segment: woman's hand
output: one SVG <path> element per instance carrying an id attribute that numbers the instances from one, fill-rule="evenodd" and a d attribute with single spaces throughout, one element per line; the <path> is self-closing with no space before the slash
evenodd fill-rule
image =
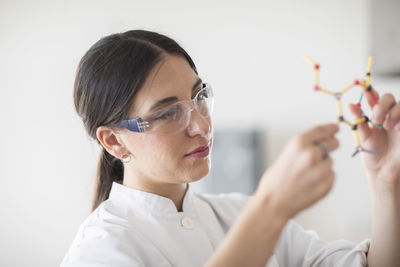
<path id="1" fill-rule="evenodd" d="M 286 219 L 290 218 L 300 211 L 308 207 L 326 195 L 331 189 L 334 182 L 335 175 L 332 169 L 332 159 L 328 156 L 324 159 L 324 151 L 321 146 L 314 144 L 318 141 L 322 141 L 330 151 L 335 150 L 339 145 L 339 141 L 333 136 L 338 132 L 339 128 L 337 124 L 333 123 L 315 127 L 291 139 L 284 148 L 275 163 L 264 173 L 256 192 L 254 196 L 263 198 L 275 208 L 277 215 L 282 216 Z"/>
<path id="2" fill-rule="evenodd" d="M 324 159 L 324 149 L 314 143 L 318 141 L 323 142 L 329 151 L 336 149 L 339 145 L 337 140 L 334 136 L 339 129 L 336 124 L 329 124 L 316 127 L 295 137 L 289 141 L 276 161 L 264 174 L 254 195 L 248 202 L 212 258 L 207 262 L 206 266 L 264 266 L 273 253 L 277 242 L 287 221 L 299 211 L 309 206 L 327 194 L 332 187 L 334 176 L 332 169 L 332 161 L 327 153 Z"/>
<path id="3" fill-rule="evenodd" d="M 371 127 L 366 123 L 359 125 L 360 142 L 363 148 L 377 152 L 377 155 L 372 155 L 365 153 L 361 153 L 362 160 L 368 174 L 372 182 L 383 182 L 391 186 L 399 186 L 400 182 L 400 102 L 397 102 L 392 94 L 384 94 L 381 99 L 375 90 L 374 94 L 379 101 L 378 104 L 374 104 L 370 95 L 366 94 L 368 104 L 371 111 L 371 115 L 370 119 L 375 123 L 384 125 L 382 130 L 375 127 Z M 357 105 L 350 104 L 349 107 L 353 115 L 357 118 L 363 117 L 361 110 Z"/>
<path id="4" fill-rule="evenodd" d="M 377 152 L 377 155 L 372 155 L 365 153 L 361 154 L 362 160 L 368 175 L 372 193 L 372 204 L 373 208 L 372 217 L 372 226 L 371 241 L 367 259 L 367 264 L 372 267 L 379 266 L 397 266 L 400 261 L 400 151 L 400 103 L 395 101 L 393 94 L 385 94 L 379 99 L 377 92 L 373 92 L 379 101 L 377 105 L 372 101 L 371 96 L 367 93 L 367 98 L 371 113 L 371 119 L 374 123 L 383 124 L 383 129 L 372 127 L 366 123 L 359 125 L 360 142 L 363 148 Z M 358 106 L 350 104 L 350 109 L 352 113 L 356 118 L 360 118 L 362 114 L 361 110 Z"/>

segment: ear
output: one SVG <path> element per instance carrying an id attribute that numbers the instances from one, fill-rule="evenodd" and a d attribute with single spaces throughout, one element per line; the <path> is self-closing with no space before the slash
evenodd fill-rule
<path id="1" fill-rule="evenodd" d="M 112 129 L 108 127 L 104 126 L 101 126 L 97 128 L 96 133 L 97 138 L 105 149 L 107 150 L 107 152 L 114 156 L 114 157 L 119 158 L 124 154 L 126 153 L 127 149 L 118 136 L 118 134 Z"/>

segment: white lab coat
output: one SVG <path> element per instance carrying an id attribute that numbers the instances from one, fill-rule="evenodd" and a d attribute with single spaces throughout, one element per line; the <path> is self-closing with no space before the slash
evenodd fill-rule
<path id="1" fill-rule="evenodd" d="M 69 250 L 61 263 L 62 267 L 72 266 L 76 267 L 103 266 L 123 267 L 146 266 L 173 266 L 178 267 L 203 266 L 215 251 L 247 201 L 248 197 L 237 193 L 215 195 L 197 194 L 189 187 L 183 201 L 183 212 L 178 212 L 174 204 L 170 199 L 153 194 L 133 189 L 117 183 L 113 183 L 109 198 L 105 201 L 94 211 L 88 217 L 82 224 Z M 313 266 L 334 266 L 338 267 L 361 266 L 366 266 L 366 256 L 369 246 L 369 240 L 364 241 L 357 245 L 347 241 L 339 241 L 328 243 L 319 240 L 315 233 L 303 230 L 296 222 L 290 220 L 285 227 L 276 246 L 274 254 L 266 266 L 270 267 Z"/>

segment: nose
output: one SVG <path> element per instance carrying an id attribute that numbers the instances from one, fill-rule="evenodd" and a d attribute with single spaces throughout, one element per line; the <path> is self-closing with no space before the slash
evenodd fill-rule
<path id="1" fill-rule="evenodd" d="M 211 130 L 211 118 L 209 117 L 206 118 L 200 115 L 198 111 L 195 109 L 193 110 L 192 110 L 190 119 L 189 124 L 187 128 L 187 132 L 189 136 L 197 136 L 195 135 L 207 136 L 210 134 Z"/>

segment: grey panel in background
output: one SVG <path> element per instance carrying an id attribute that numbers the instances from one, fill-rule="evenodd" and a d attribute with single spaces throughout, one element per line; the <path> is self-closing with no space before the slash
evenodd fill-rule
<path id="1" fill-rule="evenodd" d="M 238 131 L 224 130 L 224 131 L 214 131 L 214 141 L 211 156 L 211 170 L 208 176 L 195 184 L 195 188 L 208 193 L 218 193 L 239 192 L 247 194 L 252 194 L 256 187 L 266 165 L 265 148 L 265 133 L 257 131 Z"/>
<path id="2" fill-rule="evenodd" d="M 370 3 L 369 21 L 370 25 L 370 52 L 374 59 L 372 70 L 372 72 L 377 74 L 400 75 L 400 1 L 396 0 L 371 0 Z"/>

